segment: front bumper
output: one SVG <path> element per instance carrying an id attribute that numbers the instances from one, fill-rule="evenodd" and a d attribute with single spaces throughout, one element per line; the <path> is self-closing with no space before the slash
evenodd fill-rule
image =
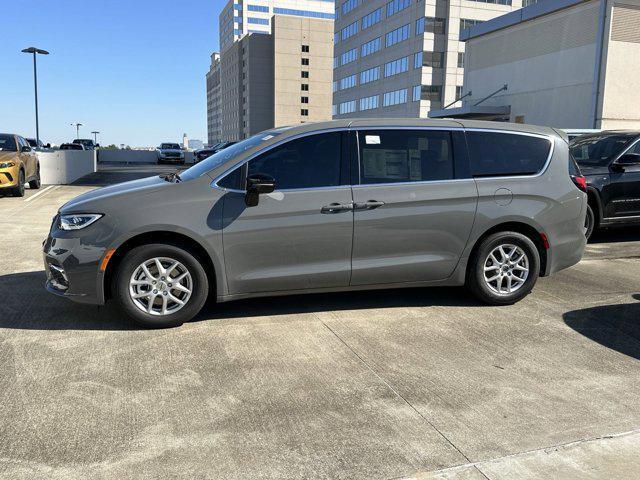
<path id="1" fill-rule="evenodd" d="M 16 164 L 16 166 L 7 168 L 0 169 L 0 188 L 7 188 L 16 186 L 19 176 L 19 168 Z"/>
<path id="2" fill-rule="evenodd" d="M 104 273 L 99 268 L 100 262 L 106 253 L 106 247 L 98 246 L 93 240 L 100 237 L 101 228 L 96 225 L 90 225 L 85 234 L 78 234 L 84 230 L 73 232 L 63 231 L 53 227 L 43 246 L 43 260 L 47 280 L 45 287 L 49 292 L 59 296 L 65 297 L 77 302 L 100 305 L 105 303 L 104 286 L 103 287 Z"/>

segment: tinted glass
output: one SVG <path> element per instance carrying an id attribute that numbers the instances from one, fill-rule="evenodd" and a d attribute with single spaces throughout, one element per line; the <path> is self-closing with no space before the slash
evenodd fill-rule
<path id="1" fill-rule="evenodd" d="M 468 131 L 466 135 L 469 152 L 471 171 L 472 175 L 477 177 L 490 176 L 532 175 L 540 172 L 547 161 L 551 146 L 550 141 L 543 138 L 517 134 Z"/>
<path id="2" fill-rule="evenodd" d="M 362 184 L 391 183 L 442 180 L 448 180 L 454 178 L 451 138 L 450 133 L 445 131 L 380 130 L 376 131 L 359 131 L 360 157 L 360 176 Z"/>
<path id="3" fill-rule="evenodd" d="M 628 134 L 616 134 L 614 135 L 589 135 L 581 136 L 573 140 L 570 145 L 570 152 L 577 161 L 579 165 L 590 166 L 605 166 L 633 140 L 636 136 Z"/>
<path id="4" fill-rule="evenodd" d="M 242 176 L 243 166 L 240 166 L 226 176 L 218 182 L 218 185 L 224 188 L 238 190 L 244 190 L 245 186 L 243 185 Z"/>
<path id="5" fill-rule="evenodd" d="M 335 132 L 308 136 L 290 141 L 273 149 L 249 162 L 248 175 L 259 173 L 270 175 L 276 180 L 276 190 L 299 188 L 313 188 L 340 185 L 341 137 L 339 132 Z"/>

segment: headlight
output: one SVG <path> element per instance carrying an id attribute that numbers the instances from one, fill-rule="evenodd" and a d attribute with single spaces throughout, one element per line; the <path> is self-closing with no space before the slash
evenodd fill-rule
<path id="1" fill-rule="evenodd" d="M 59 227 L 63 230 L 77 230 L 82 229 L 90 225 L 95 222 L 103 216 L 102 214 L 71 214 L 69 215 L 61 215 L 59 221 Z"/>
<path id="2" fill-rule="evenodd" d="M 14 167 L 16 165 L 15 162 L 3 162 L 5 163 L 0 163 L 0 168 L 7 168 Z"/>

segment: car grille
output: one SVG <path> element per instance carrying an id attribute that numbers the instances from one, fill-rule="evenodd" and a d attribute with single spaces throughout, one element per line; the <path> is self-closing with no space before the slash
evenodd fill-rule
<path id="1" fill-rule="evenodd" d="M 167 152 L 165 155 L 165 157 L 170 158 L 179 158 L 181 154 L 172 152 Z"/>

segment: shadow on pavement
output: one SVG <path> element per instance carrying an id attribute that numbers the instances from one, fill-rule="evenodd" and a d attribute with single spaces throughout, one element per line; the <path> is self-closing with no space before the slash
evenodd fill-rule
<path id="1" fill-rule="evenodd" d="M 596 231 L 589 240 L 589 244 L 611 243 L 640 241 L 640 226 L 630 226 L 628 227 L 618 227 L 604 228 Z"/>
<path id="2" fill-rule="evenodd" d="M 445 288 L 421 288 L 299 295 L 241 300 L 218 304 L 210 301 L 194 321 L 210 321 L 225 319 L 349 310 L 402 307 L 445 306 L 481 306 L 462 288 L 449 287 Z M 0 328 L 44 330 L 128 330 L 142 329 L 121 314 L 114 305 L 100 306 L 79 304 L 51 294 L 44 289 L 45 277 L 44 271 L 0 275 L 0 291 L 2 295 L 2 313 L 0 317 Z"/>
<path id="3" fill-rule="evenodd" d="M 601 306 L 571 311 L 564 314 L 563 319 L 568 326 L 588 338 L 604 346 L 634 358 L 640 359 L 640 302 L 633 303 Z M 640 294 L 635 294 L 633 299 L 640 301 Z"/>

